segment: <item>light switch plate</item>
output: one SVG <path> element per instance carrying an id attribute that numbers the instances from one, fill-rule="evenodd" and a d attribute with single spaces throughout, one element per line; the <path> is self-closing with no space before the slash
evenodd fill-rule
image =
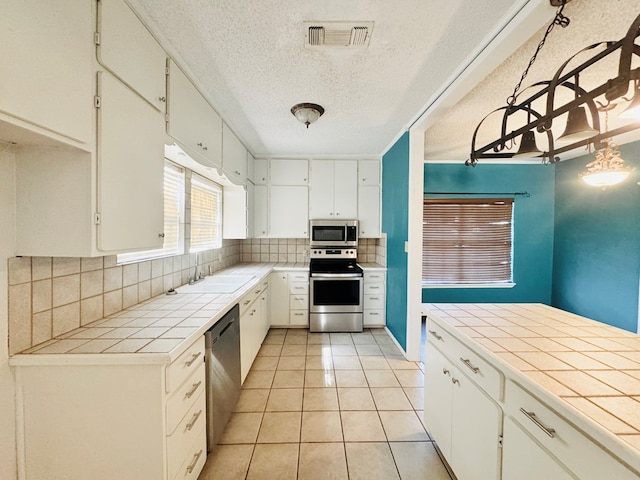
<path id="1" fill-rule="evenodd" d="M 405 241 L 404 244 L 404 250 L 407 254 L 409 250 L 409 246 L 408 241 Z"/>

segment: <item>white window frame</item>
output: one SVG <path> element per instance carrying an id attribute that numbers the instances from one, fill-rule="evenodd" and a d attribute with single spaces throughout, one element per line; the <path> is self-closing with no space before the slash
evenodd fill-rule
<path id="1" fill-rule="evenodd" d="M 164 173 L 164 243 L 163 248 L 121 254 L 117 254 L 117 264 L 124 264 L 184 254 L 185 179 L 185 169 L 170 161 L 165 158 Z"/>
<path id="2" fill-rule="evenodd" d="M 206 250 L 221 248 L 223 231 L 222 216 L 223 191 L 221 186 L 193 172 L 191 180 L 191 193 L 190 197 L 191 213 L 190 236 L 190 244 L 189 253 L 195 253 Z M 198 205 L 198 201 L 211 202 L 210 211 L 202 210 L 202 205 Z"/>

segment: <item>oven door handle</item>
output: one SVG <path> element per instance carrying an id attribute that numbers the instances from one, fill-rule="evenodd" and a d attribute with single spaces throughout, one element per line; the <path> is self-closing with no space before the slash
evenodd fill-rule
<path id="1" fill-rule="evenodd" d="M 361 277 L 364 275 L 357 273 L 340 274 L 330 273 L 311 273 L 310 276 L 314 278 L 330 278 L 334 279 L 349 278 L 356 278 Z"/>

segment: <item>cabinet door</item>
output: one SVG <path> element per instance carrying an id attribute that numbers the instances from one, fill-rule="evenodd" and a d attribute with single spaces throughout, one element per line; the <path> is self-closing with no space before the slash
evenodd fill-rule
<path id="1" fill-rule="evenodd" d="M 222 120 L 184 74 L 173 61 L 168 61 L 169 71 L 167 83 L 167 111 L 168 115 L 167 132 L 181 144 L 193 158 L 207 166 L 222 166 Z"/>
<path id="2" fill-rule="evenodd" d="M 257 350 L 258 352 L 269 330 L 270 326 L 270 321 L 269 317 L 270 313 L 269 308 L 270 303 L 269 292 L 269 288 L 265 288 L 258 299 L 259 304 L 260 320 L 260 333 L 259 340 L 257 343 Z"/>
<path id="3" fill-rule="evenodd" d="M 359 230 L 359 236 L 362 238 L 376 238 L 380 237 L 381 226 L 380 221 L 380 186 L 360 186 L 358 190 L 358 208 Z"/>
<path id="4" fill-rule="evenodd" d="M 271 325 L 280 326 L 287 326 L 289 323 L 289 294 L 287 274 L 286 272 L 272 272 L 269 277 L 270 305 L 270 321 Z"/>
<path id="5" fill-rule="evenodd" d="M 358 185 L 380 185 L 380 160 L 360 160 L 358 163 Z"/>
<path id="6" fill-rule="evenodd" d="M 101 98 L 101 106 L 98 110 L 98 209 L 101 218 L 98 227 L 98 249 L 104 251 L 128 251 L 161 247 L 164 224 L 163 186 L 164 166 L 164 119 L 162 114 L 106 71 L 98 75 L 99 94 Z"/>
<path id="7" fill-rule="evenodd" d="M 240 316 L 240 346 L 241 368 L 241 380 L 244 381 L 248 373 L 253 362 L 252 348 L 253 340 L 252 340 L 255 335 L 253 327 L 253 319 L 254 315 L 252 315 L 253 306 L 249 306 L 249 309 L 244 314 Z"/>
<path id="8" fill-rule="evenodd" d="M 451 457 L 451 428 L 453 401 L 452 378 L 452 368 L 449 362 L 434 346 L 427 342 L 425 349 L 424 402 L 424 418 L 426 427 L 430 435 L 435 441 L 443 454 L 449 461 Z"/>
<path id="9" fill-rule="evenodd" d="M 336 219 L 353 219 L 357 218 L 358 212 L 357 204 L 358 200 L 358 184 L 357 179 L 358 169 L 357 160 L 350 161 L 334 161 L 334 211 Z"/>
<path id="10" fill-rule="evenodd" d="M 330 219 L 334 218 L 334 160 L 313 160 L 310 162 L 309 179 L 309 219 Z"/>
<path id="11" fill-rule="evenodd" d="M 270 161 L 271 185 L 289 185 L 293 186 L 298 185 L 308 185 L 308 173 L 309 169 L 307 160 L 289 159 L 274 159 Z"/>
<path id="12" fill-rule="evenodd" d="M 95 46 L 92 41 L 95 28 L 95 2 L 73 2 L 66 0 L 4 0 L 1 7 L 0 22 L 0 56 L 3 65 L 0 77 L 0 111 L 13 117 L 84 144 L 93 145 L 95 141 L 95 128 L 93 100 L 95 93 L 95 81 L 93 61 L 95 53 Z"/>
<path id="13" fill-rule="evenodd" d="M 224 122 L 223 124 L 222 131 L 222 145 L 223 169 L 242 183 L 246 182 L 247 172 L 247 151 L 242 143 Z"/>
<path id="14" fill-rule="evenodd" d="M 254 188 L 254 199 L 253 204 L 254 214 L 254 238 L 264 238 L 268 236 L 268 223 L 267 204 L 268 198 L 267 191 L 267 187 L 262 185 L 256 185 Z"/>
<path id="15" fill-rule="evenodd" d="M 269 214 L 269 236 L 277 238 L 303 238 L 308 236 L 308 187 L 304 186 L 271 186 L 270 191 Z"/>
<path id="16" fill-rule="evenodd" d="M 254 165 L 254 172 L 252 180 L 256 185 L 260 184 L 261 185 L 267 185 L 268 163 L 266 159 L 256 159 L 253 161 Z"/>
<path id="17" fill-rule="evenodd" d="M 222 205 L 223 209 L 223 239 L 244 239 L 248 238 L 248 227 L 249 223 L 248 206 L 248 192 L 244 185 L 224 185 L 223 190 L 224 200 Z"/>
<path id="18" fill-rule="evenodd" d="M 458 369 L 454 368 L 452 372 L 452 380 L 457 380 L 453 385 L 453 405 L 451 454 L 449 462 L 454 472 L 458 478 L 466 480 L 500 480 L 500 453 L 499 438 L 502 432 L 502 409 Z"/>
<path id="19" fill-rule="evenodd" d="M 510 417 L 506 417 L 504 421 L 503 455 L 502 468 L 502 480 L 538 480 L 542 479 L 555 480 L 574 480 L 578 478 L 571 474 L 559 463 L 553 458 L 551 454 L 533 439 L 516 423 Z"/>
<path id="20" fill-rule="evenodd" d="M 99 43 L 97 47 L 97 58 L 99 63 L 152 104 L 156 108 L 164 112 L 166 97 L 166 53 L 123 0 L 98 1 L 98 30 L 100 35 Z"/>

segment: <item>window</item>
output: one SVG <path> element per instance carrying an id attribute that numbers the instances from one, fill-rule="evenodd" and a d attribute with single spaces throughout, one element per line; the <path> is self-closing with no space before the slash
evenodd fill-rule
<path id="1" fill-rule="evenodd" d="M 117 255 L 117 262 L 120 264 L 161 257 L 182 254 L 184 251 L 184 195 L 185 173 L 184 169 L 165 159 L 164 176 L 164 240 L 163 247 L 159 249 L 121 254 Z"/>
<path id="2" fill-rule="evenodd" d="M 513 199 L 425 199 L 423 206 L 423 254 L 422 269 L 423 283 L 430 285 L 456 285 L 489 284 L 497 286 L 512 286 L 512 227 Z"/>
<path id="3" fill-rule="evenodd" d="M 191 241 L 190 252 L 197 252 L 213 248 L 220 248 L 222 243 L 222 216 L 221 212 L 222 200 L 222 190 L 218 185 L 203 178 L 193 173 L 191 184 Z"/>

